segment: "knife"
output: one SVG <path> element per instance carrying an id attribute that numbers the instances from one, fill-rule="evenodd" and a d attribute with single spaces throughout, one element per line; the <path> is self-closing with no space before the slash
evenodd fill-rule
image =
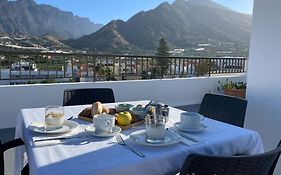
<path id="1" fill-rule="evenodd" d="M 84 137 L 54 137 L 52 138 L 46 138 L 33 140 L 33 143 L 38 142 L 44 141 L 59 140 L 64 140 L 76 138 L 86 138 Z"/>

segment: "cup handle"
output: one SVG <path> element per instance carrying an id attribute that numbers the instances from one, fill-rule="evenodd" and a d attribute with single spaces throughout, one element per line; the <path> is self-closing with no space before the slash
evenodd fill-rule
<path id="1" fill-rule="evenodd" d="M 106 126 L 110 126 L 111 125 L 111 121 L 107 120 L 106 122 Z"/>

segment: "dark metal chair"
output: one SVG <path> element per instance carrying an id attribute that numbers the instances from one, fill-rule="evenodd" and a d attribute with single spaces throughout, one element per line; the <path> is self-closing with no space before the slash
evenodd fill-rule
<path id="1" fill-rule="evenodd" d="M 8 150 L 9 149 L 19 146 L 24 145 L 24 142 L 19 138 L 14 140 L 13 140 L 6 143 L 2 144 L 0 140 L 0 155 L 1 153 L 0 158 L 0 175 L 4 175 L 4 152 Z M 22 169 L 21 174 L 24 175 L 28 175 L 29 173 L 29 166 L 28 164 Z"/>
<path id="2" fill-rule="evenodd" d="M 79 105 L 90 104 L 95 103 L 93 102 L 99 101 L 102 103 L 113 103 L 115 102 L 114 93 L 112 89 L 108 88 L 92 88 L 90 89 L 67 89 L 64 91 L 63 106 Z"/>
<path id="3" fill-rule="evenodd" d="M 247 105 L 247 100 L 235 97 L 224 95 L 207 93 L 209 94 L 205 94 L 199 109 L 199 113 L 209 118 L 210 118 L 227 123 L 238 126 L 242 127 L 244 126 L 244 122 Z"/>
<path id="4" fill-rule="evenodd" d="M 280 141 L 279 146 L 275 149 L 269 152 L 255 155 L 235 156 L 230 157 L 214 156 L 204 155 L 192 154 L 188 156 L 181 170 L 180 175 L 215 175 L 213 174 L 220 175 L 272 175 L 281 152 L 281 148 Z"/>
<path id="5" fill-rule="evenodd" d="M 281 153 L 279 152 L 278 156 L 276 158 L 273 163 L 269 172 L 268 175 L 273 175 L 274 171 L 275 168 L 279 159 Z M 281 139 L 280 141 L 277 147 L 281 147 Z"/>

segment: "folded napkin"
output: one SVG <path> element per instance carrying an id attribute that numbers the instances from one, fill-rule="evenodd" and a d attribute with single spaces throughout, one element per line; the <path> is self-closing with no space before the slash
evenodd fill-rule
<path id="1" fill-rule="evenodd" d="M 77 128 L 72 131 L 68 133 L 57 135 L 43 134 L 37 135 L 32 137 L 32 144 L 36 147 L 44 146 L 48 146 L 52 145 L 68 143 L 73 142 L 77 142 L 81 141 L 82 142 L 88 140 L 90 136 L 86 133 L 85 134 L 84 130 L 87 125 L 79 125 Z"/>
<path id="2" fill-rule="evenodd" d="M 189 146 L 195 145 L 201 142 L 195 142 L 184 137 L 182 137 L 181 140 L 181 142 Z"/>
<path id="3" fill-rule="evenodd" d="M 185 144 L 190 146 L 198 144 L 203 142 L 203 140 L 194 135 L 179 131 L 177 131 L 178 135 L 180 135 L 181 138 L 181 142 Z"/>

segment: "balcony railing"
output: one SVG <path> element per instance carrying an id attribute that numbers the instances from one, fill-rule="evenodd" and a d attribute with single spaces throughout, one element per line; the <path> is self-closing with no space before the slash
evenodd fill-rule
<path id="1" fill-rule="evenodd" d="M 90 81 L 121 80 L 130 80 L 168 78 L 184 77 L 203 76 L 209 76 L 212 74 L 217 74 L 240 73 L 246 72 L 247 58 L 241 57 L 172 57 L 150 56 L 115 55 L 95 54 L 79 54 L 73 53 L 69 54 L 63 53 L 18 52 L 0 51 L 0 80 L 9 80 L 10 84 L 39 82 L 50 81 L 62 82 L 75 81 Z"/>

